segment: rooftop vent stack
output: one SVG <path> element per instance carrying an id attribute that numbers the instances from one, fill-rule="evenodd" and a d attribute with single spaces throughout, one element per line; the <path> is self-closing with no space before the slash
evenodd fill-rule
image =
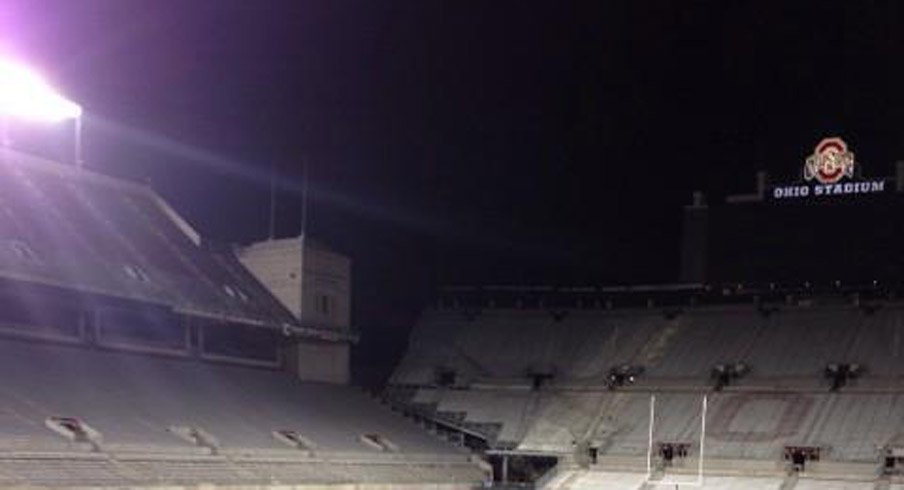
<path id="1" fill-rule="evenodd" d="M 700 208 L 706 206 L 705 199 L 705 195 L 700 191 L 694 191 L 692 195 L 692 207 L 696 208 Z"/>
<path id="2" fill-rule="evenodd" d="M 765 198 L 766 188 L 768 181 L 768 176 L 767 172 L 761 170 L 756 173 L 756 191 L 758 196 L 761 200 Z"/>
<path id="3" fill-rule="evenodd" d="M 896 164 L 896 175 L 895 173 L 896 181 L 896 192 L 904 192 L 904 161 L 897 161 Z"/>

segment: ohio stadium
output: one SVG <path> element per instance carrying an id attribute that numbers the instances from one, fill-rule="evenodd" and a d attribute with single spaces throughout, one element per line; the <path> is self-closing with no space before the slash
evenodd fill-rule
<path id="1" fill-rule="evenodd" d="M 0 394 L 0 482 L 10 487 L 170 487 L 467 488 L 489 484 L 538 488 L 650 488 L 663 485 L 766 489 L 901 488 L 904 463 L 904 311 L 896 284 L 885 274 L 859 283 L 849 274 L 885 257 L 849 257 L 827 276 L 823 267 L 787 271 L 774 282 L 760 281 L 763 246 L 754 241 L 731 252 L 736 259 L 722 263 L 725 229 L 737 224 L 739 215 L 804 214 L 814 206 L 834 206 L 848 212 L 897 204 L 904 177 L 882 179 L 885 192 L 868 201 L 794 203 L 770 198 L 770 181 L 761 174 L 758 189 L 711 209 L 699 193 L 686 209 L 682 283 L 605 287 L 461 286 L 443 288 L 434 305 L 425 309 L 410 338 L 408 349 L 379 400 L 348 386 L 348 348 L 357 338 L 349 328 L 350 260 L 316 243 L 304 245 L 297 239 L 268 240 L 241 247 L 210 244 L 151 188 L 6 148 L 2 159 L 2 295 L 0 357 L 5 375 Z M 818 258 L 835 250 L 802 250 Z M 871 240 L 866 230 L 851 240 Z M 813 280 L 793 282 L 802 273 Z"/>
<path id="2" fill-rule="evenodd" d="M 760 2 L 686 2 L 654 6 L 647 2 L 432 2 L 67 0 L 4 0 L 0 2 L 0 489 L 290 490 L 654 490 L 904 490 L 904 160 L 902 69 L 904 7 L 845 2 L 826 14 L 794 4 L 769 18 Z M 27 51 L 69 87 L 66 97 L 20 58 Z"/>

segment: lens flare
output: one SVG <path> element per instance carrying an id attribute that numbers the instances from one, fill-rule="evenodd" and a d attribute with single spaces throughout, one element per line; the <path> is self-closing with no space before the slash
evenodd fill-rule
<path id="1" fill-rule="evenodd" d="M 82 110 L 79 105 L 65 98 L 55 90 L 38 74 L 23 65 L 7 60 L 0 60 L 0 114 L 21 119 L 40 121 L 57 121 L 81 117 Z"/>

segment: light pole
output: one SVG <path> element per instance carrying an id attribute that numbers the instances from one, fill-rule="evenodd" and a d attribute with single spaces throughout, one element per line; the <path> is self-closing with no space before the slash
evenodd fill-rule
<path id="1" fill-rule="evenodd" d="M 305 265 L 306 241 L 308 214 L 307 203 L 308 205 L 308 188 L 309 182 L 307 161 L 303 159 L 302 164 L 303 179 L 301 211 L 300 248 L 300 276 L 299 292 L 301 299 L 299 314 L 299 324 L 304 328 L 305 312 L 305 293 L 304 282 L 306 277 L 304 269 Z"/>
<path id="2" fill-rule="evenodd" d="M 74 159 L 76 167 L 80 168 L 84 165 L 83 156 L 82 138 L 83 136 L 83 116 L 80 112 L 79 115 L 74 118 Z"/>
<path id="3" fill-rule="evenodd" d="M 12 119 L 19 119 L 43 122 L 56 122 L 73 119 L 74 123 L 74 159 L 77 166 L 82 166 L 82 107 L 61 95 L 46 82 L 41 76 L 24 65 L 8 60 L 0 60 L 0 126 L 3 147 L 9 147 L 8 122 Z"/>

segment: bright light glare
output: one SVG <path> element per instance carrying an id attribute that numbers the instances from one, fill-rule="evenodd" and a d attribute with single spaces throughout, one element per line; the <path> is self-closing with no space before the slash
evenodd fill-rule
<path id="1" fill-rule="evenodd" d="M 23 66 L 7 60 L 0 60 L 0 114 L 23 119 L 42 121 L 57 121 L 81 117 L 82 110 L 79 105 L 65 98 L 54 90 L 40 75 Z"/>

